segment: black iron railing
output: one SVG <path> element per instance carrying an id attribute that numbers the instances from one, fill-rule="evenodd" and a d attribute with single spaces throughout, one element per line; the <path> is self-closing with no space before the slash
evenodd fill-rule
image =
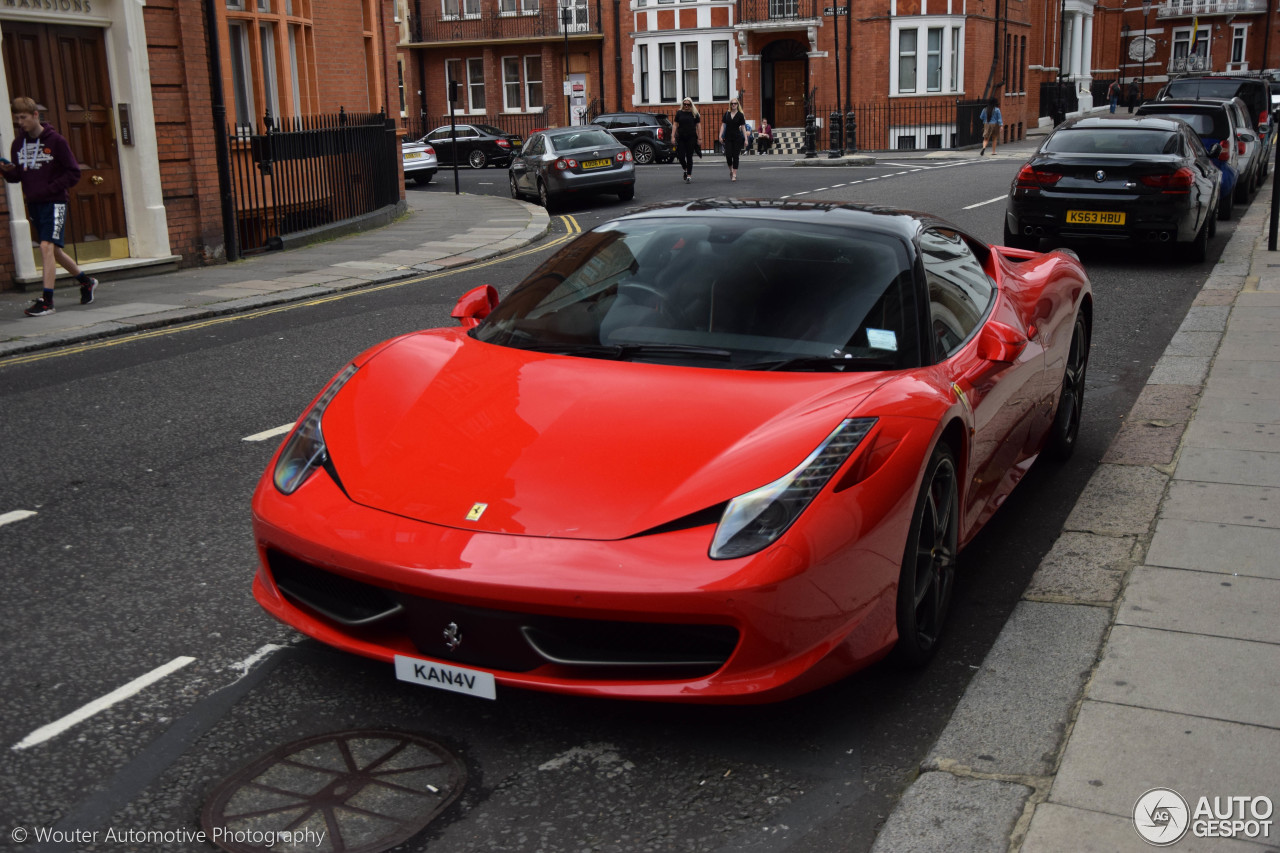
<path id="1" fill-rule="evenodd" d="M 228 128 L 234 204 L 242 253 L 280 247 L 282 237 L 340 222 L 395 204 L 399 198 L 399 152 L 395 124 L 382 113 L 350 114 L 341 109 L 339 113 L 283 119 L 266 116 L 260 126 L 252 127 L 241 125 Z"/>
<path id="2" fill-rule="evenodd" d="M 452 41 L 479 41 L 505 39 L 559 38 L 577 35 L 602 33 L 598 3 L 570 6 L 570 20 L 566 28 L 561 16 L 563 9 L 555 7 L 542 8 L 528 12 L 517 10 L 504 13 L 487 2 L 482 10 L 467 15 L 465 11 L 457 15 L 428 14 L 410 18 L 410 36 L 415 42 L 424 43 Z"/>
<path id="3" fill-rule="evenodd" d="M 946 99 L 931 100 L 891 100 L 854 105 L 853 110 L 856 121 L 856 150 L 883 151 L 918 149 L 953 149 L 981 142 L 981 124 L 977 118 L 983 102 Z M 817 105 L 813 114 L 824 122 L 816 145 L 820 150 L 826 148 L 830 129 L 827 124 L 833 111 L 843 113 L 843 109 L 828 105 Z M 853 140 L 845 138 L 843 147 L 851 149 Z"/>
<path id="4" fill-rule="evenodd" d="M 518 134 L 524 140 L 532 133 L 550 126 L 548 114 L 544 113 L 505 113 L 484 115 L 466 114 L 459 113 L 455 117 L 455 125 L 483 124 L 497 127 L 505 132 Z M 428 115 L 411 119 L 402 117 L 398 123 L 406 139 L 419 139 L 435 128 L 450 126 L 449 115 L 440 116 Z"/>
<path id="5" fill-rule="evenodd" d="M 738 22 L 746 24 L 805 19 L 815 19 L 819 13 L 817 0 L 738 0 Z"/>

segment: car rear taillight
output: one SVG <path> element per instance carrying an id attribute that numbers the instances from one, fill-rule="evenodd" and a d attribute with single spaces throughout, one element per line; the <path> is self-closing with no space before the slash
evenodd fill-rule
<path id="1" fill-rule="evenodd" d="M 511 148 L 511 143 L 507 140 L 499 137 L 496 141 L 497 145 L 502 148 Z"/>
<path id="2" fill-rule="evenodd" d="M 1143 185 L 1154 189 L 1158 189 L 1167 194 L 1177 194 L 1188 193 L 1194 182 L 1194 174 L 1190 169 L 1185 167 L 1169 174 L 1144 175 L 1139 179 Z"/>
<path id="3" fill-rule="evenodd" d="M 618 153 L 615 158 L 618 163 L 633 161 L 633 155 L 629 149 L 624 149 L 624 151 Z"/>
<path id="4" fill-rule="evenodd" d="M 1243 135 L 1237 134 L 1237 150 L 1239 155 L 1243 156 L 1246 152 L 1246 143 Z"/>
<path id="5" fill-rule="evenodd" d="M 574 169 L 578 167 L 578 162 L 572 158 L 561 158 L 556 160 L 554 165 L 556 169 L 561 170 Z"/>
<path id="6" fill-rule="evenodd" d="M 1029 164 L 1023 166 L 1016 179 L 1016 187 L 1020 189 L 1038 189 L 1056 184 L 1063 176 L 1059 173 L 1046 172 L 1034 169 Z"/>
<path id="7" fill-rule="evenodd" d="M 1230 160 L 1230 141 L 1225 139 L 1220 142 L 1220 151 L 1218 158 L 1221 162 L 1226 162 Z"/>
<path id="8" fill-rule="evenodd" d="M 435 155 L 435 150 L 431 145 L 427 145 L 424 150 L 426 154 L 431 155 Z"/>
<path id="9" fill-rule="evenodd" d="M 663 128 L 659 127 L 656 130 L 656 138 L 660 141 L 664 139 L 664 132 Z"/>

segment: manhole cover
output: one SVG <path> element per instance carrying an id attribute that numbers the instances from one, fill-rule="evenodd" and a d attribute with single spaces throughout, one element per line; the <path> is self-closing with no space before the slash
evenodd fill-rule
<path id="1" fill-rule="evenodd" d="M 231 853 L 376 853 L 390 849 L 419 832 L 458 796 L 466 782 L 466 771 L 460 761 L 435 742 L 413 735 L 386 730 L 357 730 L 315 736 L 277 748 L 223 782 L 205 805 L 201 821 L 210 841 Z"/>

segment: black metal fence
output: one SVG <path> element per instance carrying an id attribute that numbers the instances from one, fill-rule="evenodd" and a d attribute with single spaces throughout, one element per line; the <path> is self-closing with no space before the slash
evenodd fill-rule
<path id="1" fill-rule="evenodd" d="M 737 19 L 739 23 L 759 23 L 783 20 L 816 19 L 818 12 L 816 0 L 738 0 Z"/>
<path id="2" fill-rule="evenodd" d="M 512 12 L 496 9 L 486 2 L 482 8 L 477 4 L 477 11 L 469 14 L 411 16 L 409 23 L 410 34 L 413 41 L 423 43 L 451 41 L 485 41 L 507 39 L 542 39 L 567 35 L 601 34 L 600 1 L 589 3 L 580 2 L 569 7 L 569 19 L 567 26 L 561 16 L 565 7 L 557 5 L 525 11 L 512 8 Z"/>
<path id="3" fill-rule="evenodd" d="M 815 105 L 813 114 L 821 123 L 816 132 L 815 149 L 824 152 L 832 147 L 831 132 L 834 112 L 841 124 L 835 139 L 845 150 L 877 151 L 928 149 L 955 149 L 980 143 L 982 130 L 979 114 L 985 102 L 978 100 L 942 100 L 920 101 L 896 100 L 865 103 L 851 107 L 856 123 L 854 138 L 848 135 L 849 126 L 844 110 L 833 105 Z"/>
<path id="4" fill-rule="evenodd" d="M 545 112 L 535 113 L 480 115 L 459 113 L 455 115 L 455 125 L 468 125 L 483 124 L 497 127 L 505 132 L 519 134 L 524 140 L 533 132 L 549 127 L 550 118 Z M 399 125 L 406 139 L 419 139 L 436 128 L 449 126 L 450 122 L 448 114 L 441 116 L 427 115 L 414 118 L 400 117 Z"/>
<path id="5" fill-rule="evenodd" d="M 354 114 L 342 110 L 338 113 L 283 119 L 267 116 L 257 128 L 241 125 L 228 128 L 232 182 L 240 251 L 244 253 L 279 247 L 284 236 L 348 220 L 398 202 L 400 189 L 398 166 L 400 157 L 395 124 L 382 113 Z"/>

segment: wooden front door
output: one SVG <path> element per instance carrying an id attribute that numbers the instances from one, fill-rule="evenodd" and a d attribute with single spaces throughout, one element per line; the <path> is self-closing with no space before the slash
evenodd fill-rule
<path id="1" fill-rule="evenodd" d="M 97 28 L 43 25 L 23 22 L 4 22 L 4 60 L 11 96 L 28 95 L 46 108 L 40 116 L 66 138 L 83 171 L 79 183 L 69 191 L 66 249 L 79 263 L 129 256 L 119 164 L 103 31 Z"/>
<path id="2" fill-rule="evenodd" d="M 775 95 L 774 104 L 775 117 L 774 126 L 782 128 L 803 127 L 805 119 L 805 59 L 773 62 Z"/>

